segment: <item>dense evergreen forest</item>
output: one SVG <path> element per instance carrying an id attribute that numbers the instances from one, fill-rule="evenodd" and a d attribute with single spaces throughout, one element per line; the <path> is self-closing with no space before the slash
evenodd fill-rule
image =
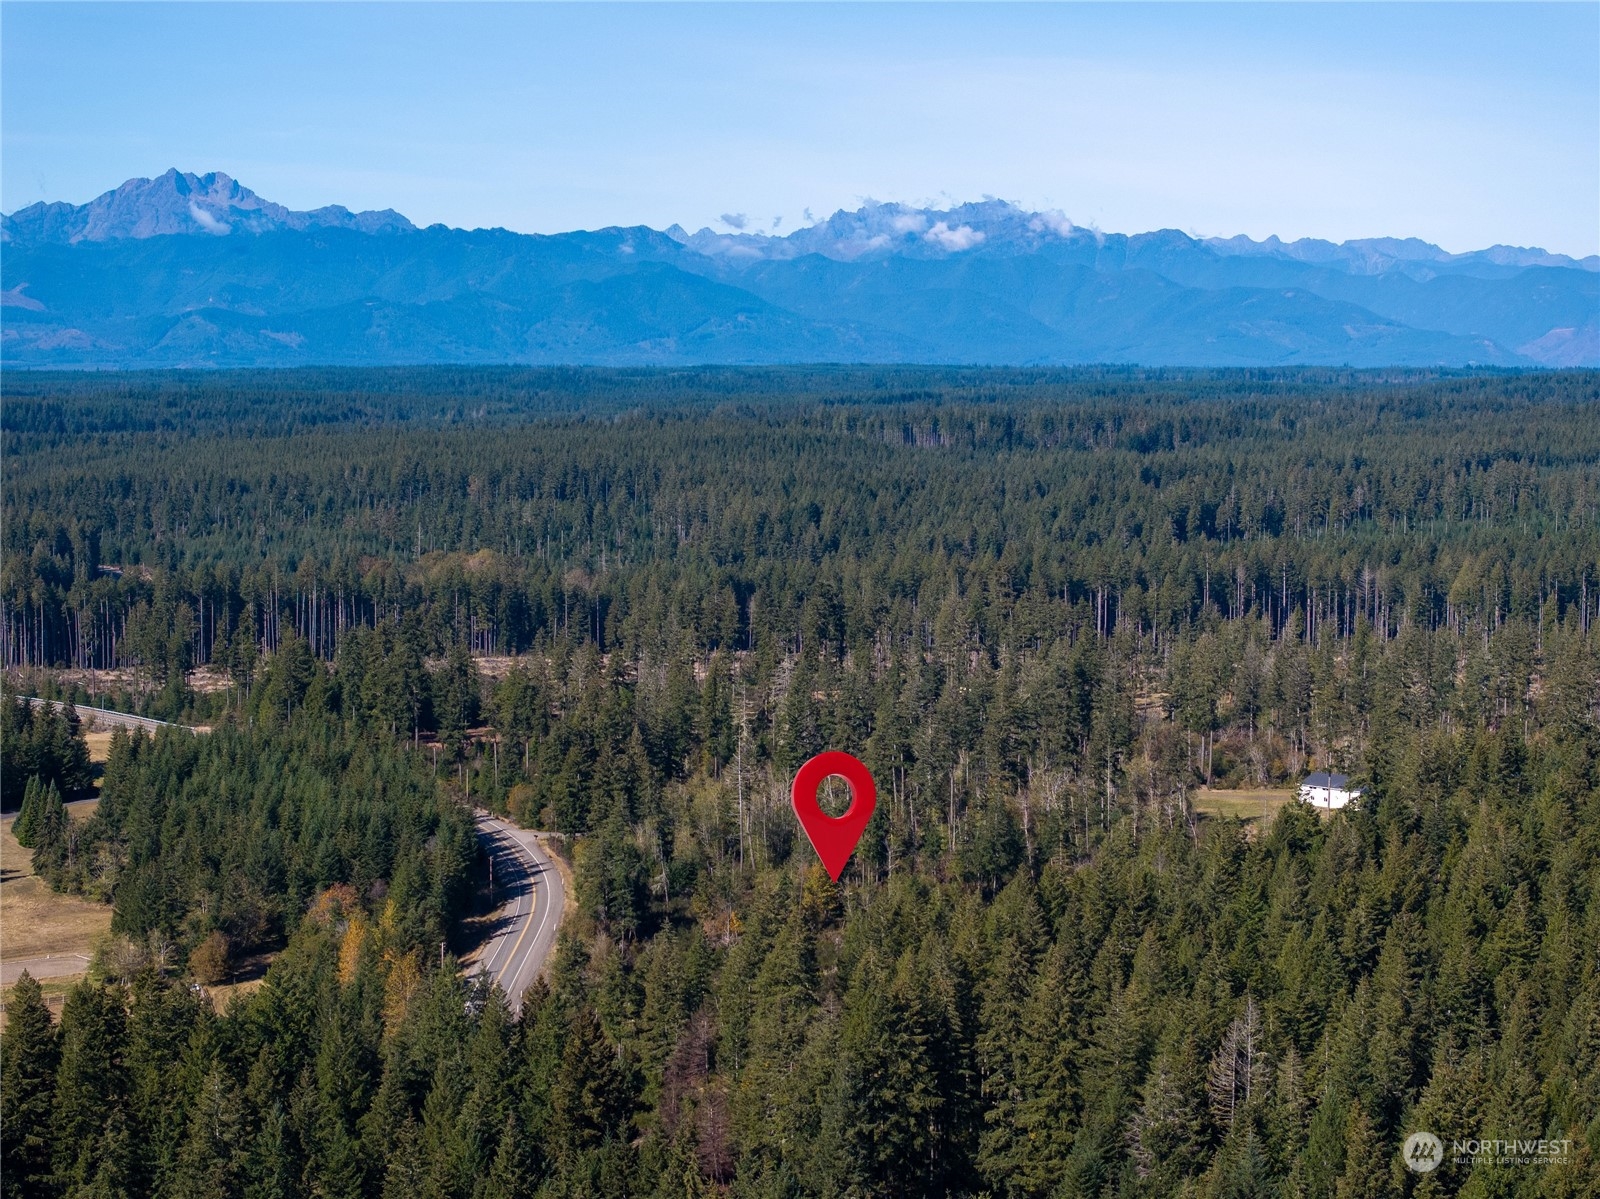
<path id="1" fill-rule="evenodd" d="M 490 1196 L 1584 1196 L 1600 1189 L 1600 375 L 1368 373 L 841 371 L 268 373 L 7 379 L 3 626 L 10 689 L 108 704 L 214 729 L 116 737 L 92 819 L 57 815 L 84 783 L 79 731 L 46 710 L 4 706 L 7 803 L 23 802 L 38 869 L 54 886 L 112 902 L 119 942 L 53 1018 L 29 979 L 6 1002 L 0 1188 L 17 1195 Z M 472 803 L 560 832 L 576 873 L 578 912 L 522 1011 L 436 954 L 470 901 Z M 793 770 L 825 746 L 857 753 L 879 780 L 878 810 L 840 883 L 821 873 L 787 806 Z M 1357 776 L 1361 805 L 1329 816 L 1292 804 L 1262 827 L 1203 815 L 1201 787 L 1286 787 L 1322 767 Z M 264 985 L 219 1014 L 189 982 L 259 951 L 277 954 Z M 1554 1164 L 1455 1160 L 1452 1139 L 1560 1141 Z M 1427 1174 L 1405 1168 L 1400 1142 L 1421 1129 L 1443 1137 L 1447 1161 Z"/>

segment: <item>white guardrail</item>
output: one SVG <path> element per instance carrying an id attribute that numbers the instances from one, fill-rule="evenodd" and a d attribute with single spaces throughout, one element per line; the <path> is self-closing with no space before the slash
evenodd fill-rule
<path id="1" fill-rule="evenodd" d="M 91 717 L 96 727 L 121 727 L 151 731 L 169 727 L 187 727 L 155 719 L 89 706 L 22 696 L 33 707 L 48 704 L 73 708 L 81 721 L 88 723 Z"/>

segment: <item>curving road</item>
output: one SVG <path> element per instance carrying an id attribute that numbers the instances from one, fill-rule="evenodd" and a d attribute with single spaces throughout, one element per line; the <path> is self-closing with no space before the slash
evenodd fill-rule
<path id="1" fill-rule="evenodd" d="M 536 834 L 480 812 L 476 819 L 479 842 L 491 860 L 495 895 L 503 901 L 495 916 L 494 930 L 477 963 L 489 972 L 507 994 L 513 1011 L 520 1011 L 522 994 L 542 969 L 554 945 L 565 905 L 565 890 L 561 874 L 538 843 Z"/>

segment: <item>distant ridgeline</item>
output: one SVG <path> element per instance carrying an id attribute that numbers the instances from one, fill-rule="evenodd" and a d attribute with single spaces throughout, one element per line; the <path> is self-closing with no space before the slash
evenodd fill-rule
<path id="1" fill-rule="evenodd" d="M 796 370 L 440 370 L 7 378 L 1 630 L 8 675 L 44 694 L 82 694 L 216 730 L 114 740 L 96 815 L 80 824 L 36 786 L 28 832 L 51 884 L 113 903 L 115 940 L 54 1020 L 31 979 L 10 990 L 1 1045 L 6 1187 L 43 1195 L 888 1196 L 1385 1199 L 1394 1194 L 1592 1195 L 1600 1191 L 1600 577 L 1600 377 L 1593 373 Z M 567 835 L 576 907 L 519 1015 L 440 950 L 474 905 L 473 805 Z M 830 882 L 798 835 L 785 787 L 820 748 L 847 748 L 874 771 L 879 803 L 840 882 Z M 1414 1131 L 1562 1142 L 1561 1160 L 1537 1167 L 1447 1160 L 1409 1191 L 1399 1147 Z M 1338 812 L 1288 802 L 1270 824 L 1204 817 L 1203 786 L 1288 793 L 1310 770 L 1346 774 L 1362 798 Z M 278 952 L 265 981 L 219 1015 L 196 988 L 260 951 Z"/>
<path id="2" fill-rule="evenodd" d="M 1189 366 L 1600 365 L 1600 262 L 1505 245 L 1457 255 L 1416 239 L 1375 238 L 1344 242 L 1195 238 L 1171 229 L 1129 236 L 1076 227 L 1060 213 L 1028 212 L 997 200 L 936 211 L 875 203 L 780 237 L 627 227 L 546 235 L 415 226 L 394 211 L 351 213 L 337 205 L 300 213 L 263 199 L 225 175 L 172 172 L 129 182 L 85 205 L 36 204 L 3 218 L 0 278 L 4 366 L 178 367 L 486 363 L 673 365 L 712 363 L 928 362 L 1033 365 L 1107 362 Z"/>

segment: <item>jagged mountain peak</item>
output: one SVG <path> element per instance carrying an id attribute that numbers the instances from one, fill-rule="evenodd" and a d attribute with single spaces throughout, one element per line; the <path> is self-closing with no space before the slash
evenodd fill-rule
<path id="1" fill-rule="evenodd" d="M 299 213 L 259 196 L 224 172 L 190 173 L 173 168 L 154 178 L 133 178 L 84 205 L 38 202 L 0 220 L 5 241 L 31 243 L 71 243 L 135 239 L 178 234 L 224 236 L 233 233 L 263 233 L 286 229 L 338 228 L 367 233 L 409 232 L 415 228 L 409 220 L 392 210 L 353 213 L 338 204 Z"/>

